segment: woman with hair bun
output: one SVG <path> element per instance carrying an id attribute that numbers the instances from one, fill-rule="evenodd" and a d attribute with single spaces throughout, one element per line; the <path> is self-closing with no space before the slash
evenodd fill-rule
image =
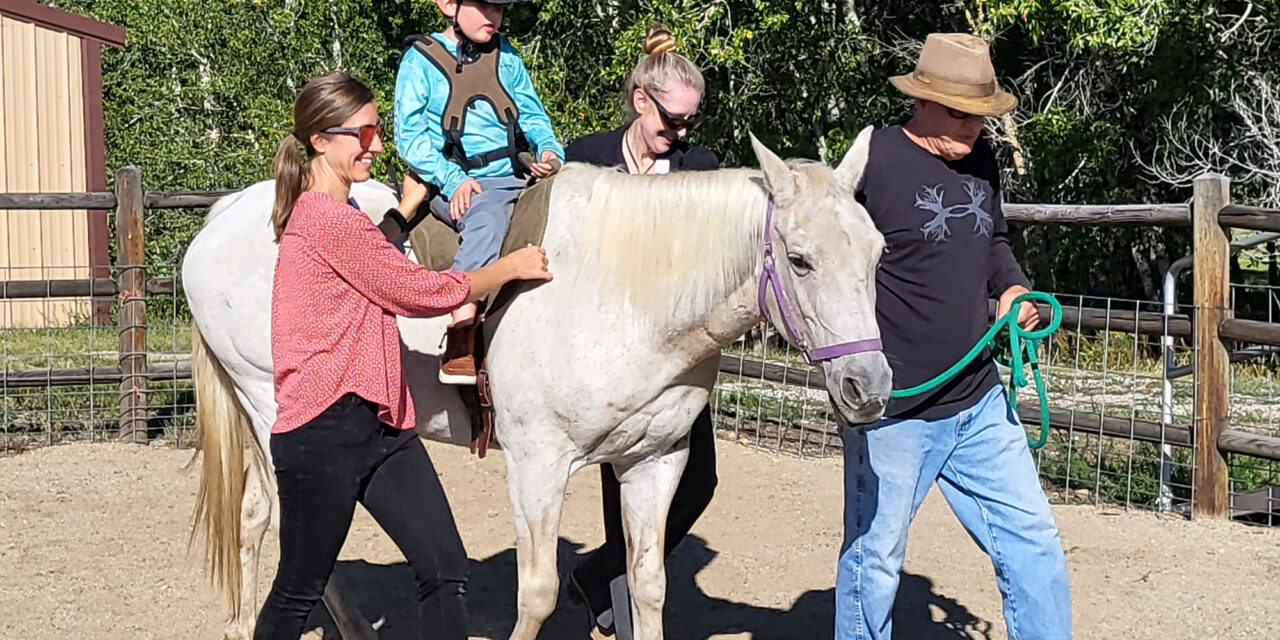
<path id="1" fill-rule="evenodd" d="M 617 129 L 587 135 L 568 144 L 565 160 L 618 168 L 632 174 L 660 175 L 678 171 L 718 169 L 718 158 L 710 149 L 684 140 L 703 118 L 699 108 L 705 86 L 702 74 L 694 64 L 675 50 L 675 40 L 667 26 L 658 24 L 649 29 L 643 43 L 644 56 L 630 74 L 622 92 L 622 108 L 627 121 Z M 613 635 L 616 629 L 621 640 L 629 629 L 630 606 L 626 596 L 626 552 L 620 504 L 620 486 L 612 464 L 601 464 L 601 476 L 606 542 L 570 573 L 568 583 L 571 595 L 588 607 L 593 637 Z M 713 425 L 709 405 L 700 412 L 690 429 L 688 461 L 673 498 L 666 526 L 666 551 L 668 555 L 686 535 L 711 501 L 717 482 Z"/>
<path id="2" fill-rule="evenodd" d="M 666 26 L 656 25 L 649 29 L 643 44 L 644 56 L 629 75 L 622 94 L 622 109 L 627 121 L 617 129 L 591 134 L 573 141 L 566 150 L 566 160 L 621 168 L 632 174 L 662 174 L 683 170 L 713 170 L 719 168 L 716 154 L 704 146 L 690 143 L 684 139 L 703 121 L 699 108 L 705 87 L 703 76 L 697 67 L 682 55 L 674 51 L 675 40 Z"/>

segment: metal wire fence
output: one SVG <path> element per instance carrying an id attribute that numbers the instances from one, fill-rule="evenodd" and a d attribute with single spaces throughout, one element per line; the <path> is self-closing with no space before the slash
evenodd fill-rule
<path id="1" fill-rule="evenodd" d="M 1118 504 L 1130 508 L 1183 511 L 1190 499 L 1192 463 L 1187 431 L 1194 423 L 1194 376 L 1186 374 L 1195 354 L 1188 339 L 1147 335 L 1124 323 L 1160 311 L 1158 303 L 1060 295 L 1064 308 L 1076 310 L 1075 319 L 1043 345 L 1042 366 L 1049 405 L 1058 411 L 1048 444 L 1034 454 L 1045 488 L 1056 501 Z M 121 379 L 112 369 L 120 357 L 116 323 L 97 326 L 88 317 L 42 326 L 0 328 L 0 357 L 5 375 L 0 390 L 0 451 L 11 453 L 62 442 L 115 440 L 119 434 Z M 842 448 L 836 421 L 820 376 L 770 331 L 754 331 L 724 353 L 724 368 L 711 400 L 721 437 L 771 451 L 809 457 L 837 456 Z M 194 397 L 185 362 L 190 352 L 190 325 L 177 293 L 147 294 L 147 438 L 154 443 L 185 446 L 192 442 Z M 1277 434 L 1274 355 L 1233 366 L 1232 426 Z M 1256 501 L 1280 472 L 1275 462 L 1232 456 L 1232 495 Z M 1037 416 L 1034 396 L 1025 391 L 1019 396 L 1025 419 Z M 173 273 L 172 265 L 151 265 L 149 273 Z M 4 311 L 31 300 L 0 300 Z M 109 313 L 118 313 L 120 300 L 112 298 Z M 58 300 L 38 300 L 52 312 Z M 749 365 L 762 362 L 776 366 L 771 371 Z"/>
<path id="2" fill-rule="evenodd" d="M 1054 428 L 1046 446 L 1034 453 L 1044 486 L 1055 501 L 1185 512 L 1191 498 L 1192 458 L 1189 433 L 1194 423 L 1194 350 L 1188 337 L 1155 334 L 1148 325 L 1163 309 L 1155 302 L 1059 295 L 1069 317 L 1054 338 L 1042 344 L 1042 368 L 1049 405 L 1054 408 Z M 87 301 L 80 301 L 80 316 L 65 313 L 66 299 L 0 299 L 0 312 L 9 319 L 18 305 L 35 306 L 51 321 L 35 326 L 0 326 L 0 362 L 4 374 L 0 389 L 0 451 L 7 454 L 63 442 L 115 440 L 119 436 L 121 380 L 118 370 L 120 329 L 114 321 L 94 323 Z M 805 457 L 835 456 L 842 451 L 838 428 L 821 376 L 769 329 L 754 330 L 724 353 L 722 372 L 711 401 L 720 436 L 757 448 Z M 194 396 L 186 363 L 191 347 L 190 325 L 176 285 L 147 295 L 146 438 L 154 444 L 188 446 L 194 435 Z M 1233 428 L 1265 435 L 1280 435 L 1276 378 L 1277 354 L 1268 350 L 1241 346 L 1232 369 L 1231 420 Z M 1230 491 L 1237 515 L 1265 524 L 1278 524 L 1280 463 L 1232 454 Z M 1023 391 L 1019 404 L 1031 433 L 1038 415 L 1033 394 Z M 98 299 L 112 319 L 119 313 L 121 298 Z M 149 265 L 148 274 L 174 275 L 174 265 Z M 1180 306 L 1169 310 L 1175 318 L 1190 319 L 1193 310 Z M 1280 290 L 1266 286 L 1266 298 L 1280 306 Z"/>
<path id="3" fill-rule="evenodd" d="M 1193 378 L 1172 375 L 1180 363 L 1190 363 L 1195 355 L 1188 341 L 1142 333 L 1137 320 L 1145 314 L 1160 314 L 1162 305 L 1157 303 L 1083 296 L 1058 296 L 1065 306 L 1100 312 L 1105 329 L 1089 329 L 1080 321 L 1069 323 L 1046 347 L 1045 380 L 1049 405 L 1069 411 L 1071 418 L 1036 455 L 1042 478 L 1054 497 L 1067 502 L 1114 503 L 1130 508 L 1181 509 L 1191 501 L 1191 455 L 1188 449 L 1175 447 L 1175 442 L 1186 445 L 1187 438 L 1172 435 L 1187 431 L 1194 422 Z M 1081 428 L 1084 417 L 1113 420 L 1111 430 Z M 1187 310 L 1174 308 L 1173 314 Z"/>
<path id="4" fill-rule="evenodd" d="M 1280 399 L 1277 395 L 1276 373 L 1280 363 L 1280 350 L 1273 346 L 1233 344 L 1229 402 L 1229 421 L 1234 430 L 1265 436 L 1280 437 Z M 1230 475 L 1229 493 L 1234 514 L 1238 518 L 1271 526 L 1280 526 L 1280 462 L 1255 457 L 1233 454 L 1228 459 Z M 1239 282 L 1231 285 L 1232 308 L 1237 317 L 1272 322 L 1280 321 L 1280 287 L 1272 284 Z M 1273 247 L 1262 256 L 1266 263 L 1273 265 L 1276 257 Z M 1242 273 L 1237 279 L 1248 279 Z"/>
<path id="5" fill-rule="evenodd" d="M 123 300 L 121 296 L 86 298 L 0 298 L 0 316 L 8 320 L 0 325 L 0 452 L 17 453 L 34 447 L 70 442 L 116 440 L 120 434 L 122 392 L 130 392 L 133 385 L 120 374 L 121 345 L 118 318 Z M 146 438 L 152 443 L 186 445 L 192 437 L 194 398 L 186 362 L 191 350 L 190 326 L 175 287 L 169 286 L 167 292 L 141 294 L 147 305 L 145 387 L 138 390 L 147 403 Z M 47 269 L 36 278 L 30 271 L 10 280 L 51 280 L 54 269 Z M 146 271 L 157 275 L 174 273 L 171 265 L 151 265 Z"/>
<path id="6" fill-rule="evenodd" d="M 1152 318 L 1161 318 L 1161 303 L 1077 296 L 1058 296 L 1067 312 L 1061 330 L 1042 345 L 1042 368 L 1049 405 L 1055 410 L 1049 442 L 1034 455 L 1045 485 L 1055 499 L 1068 502 L 1113 503 L 1127 507 L 1184 510 L 1191 497 L 1191 456 L 1188 431 L 1194 422 L 1194 380 L 1186 369 L 1195 355 L 1188 338 L 1164 338 L 1152 329 Z M 747 375 L 742 366 L 724 368 L 737 370 L 722 374 L 711 401 L 722 435 L 749 445 L 802 456 L 834 456 L 842 450 L 834 417 L 821 381 L 799 355 L 769 333 L 754 332 L 728 352 L 726 360 L 739 362 L 762 361 L 776 365 L 783 373 Z M 1018 404 L 1031 433 L 1039 425 L 1039 412 L 1033 392 L 1024 389 Z M 1171 312 L 1189 329 L 1187 309 L 1175 308 Z M 781 384 L 779 378 L 799 380 L 800 384 Z M 1001 367 L 1002 379 L 1008 384 L 1008 371 Z"/>
<path id="7" fill-rule="evenodd" d="M 192 442 L 194 398 L 186 361 L 191 347 L 190 325 L 177 280 L 178 264 L 148 264 L 140 291 L 123 291 L 127 278 L 117 272 L 102 280 L 84 279 L 91 269 L 84 265 L 5 270 L 4 297 L 0 298 L 0 454 L 62 442 L 112 440 L 124 433 L 153 442 L 184 446 Z M 1045 488 L 1058 501 L 1118 504 L 1125 507 L 1185 512 L 1192 496 L 1193 456 L 1190 448 L 1195 430 L 1194 309 L 1148 301 L 1060 294 L 1065 313 L 1062 329 L 1042 346 L 1042 367 L 1054 429 L 1046 446 L 1034 454 Z M 771 331 L 761 327 L 726 350 L 712 403 L 720 435 L 755 447 L 807 457 L 837 456 L 841 449 L 839 432 L 821 376 Z M 1233 344 L 1229 402 L 1231 428 L 1239 433 L 1280 437 L 1275 375 L 1280 348 Z M 1231 500 L 1235 515 L 1270 525 L 1280 521 L 1280 462 L 1229 453 Z M 1232 286 L 1232 307 L 1236 316 L 1271 322 L 1280 321 L 1280 286 L 1244 280 Z M 140 300 L 145 301 L 145 341 L 128 347 L 123 310 Z M 130 394 L 145 398 L 144 432 L 124 430 L 130 414 L 124 398 Z M 1023 392 L 1019 411 L 1030 427 L 1040 418 L 1033 395 Z M 72 284 L 94 294 L 54 291 L 57 283 Z M 145 359 L 140 369 L 124 363 L 140 351 Z"/>

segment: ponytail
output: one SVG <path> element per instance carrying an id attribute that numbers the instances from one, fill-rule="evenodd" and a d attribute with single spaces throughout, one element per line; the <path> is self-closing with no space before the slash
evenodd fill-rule
<path id="1" fill-rule="evenodd" d="M 272 215 L 272 224 L 277 243 L 283 234 L 295 203 L 305 187 L 305 172 L 298 149 L 300 142 L 291 131 L 279 143 L 274 160 L 275 199 Z"/>

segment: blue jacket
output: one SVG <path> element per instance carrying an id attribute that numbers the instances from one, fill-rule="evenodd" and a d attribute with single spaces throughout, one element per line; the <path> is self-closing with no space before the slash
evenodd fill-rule
<path id="1" fill-rule="evenodd" d="M 425 181 L 438 186 L 444 196 L 451 197 L 458 186 L 469 177 L 513 176 L 512 160 L 504 157 L 468 172 L 443 156 L 444 138 L 441 119 L 448 97 L 449 86 L 445 77 L 425 55 L 410 46 L 403 56 L 398 70 L 394 101 L 395 138 L 397 150 L 406 163 Z M 511 96 L 519 111 L 518 123 L 538 159 L 545 150 L 553 150 L 563 162 L 564 149 L 557 140 L 550 121 L 522 61 L 515 50 L 505 38 L 500 38 L 499 80 Z M 478 101 L 468 109 L 462 144 L 470 156 L 505 147 L 507 143 L 506 130 L 487 101 Z M 439 32 L 431 35 L 450 52 L 456 55 L 456 45 Z"/>

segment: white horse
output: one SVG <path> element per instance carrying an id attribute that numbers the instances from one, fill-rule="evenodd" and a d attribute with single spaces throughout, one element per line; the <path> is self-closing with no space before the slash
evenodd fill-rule
<path id="1" fill-rule="evenodd" d="M 508 485 L 517 538 L 518 618 L 511 639 L 532 640 L 555 606 L 558 592 L 557 540 L 565 488 L 570 475 L 585 466 L 610 461 L 618 474 L 628 550 L 628 574 L 635 638 L 660 640 L 666 587 L 663 547 L 668 508 L 687 458 L 687 436 L 717 377 L 719 351 L 766 316 L 794 343 L 819 361 L 833 402 L 843 419 L 857 424 L 878 418 L 890 393 L 891 373 L 879 346 L 874 310 L 874 273 L 884 241 L 852 194 L 866 163 L 870 128 L 866 129 L 837 168 L 810 161 L 785 162 L 752 138 L 761 171 L 734 169 L 650 177 L 573 164 L 563 167 L 553 186 L 544 245 L 555 280 L 519 293 L 490 328 L 488 358 L 498 440 L 506 459 Z M 203 465 L 195 534 L 206 538 L 210 575 L 229 607 L 228 638 L 248 638 L 256 612 L 256 564 L 263 534 L 274 521 L 274 482 L 267 438 L 276 414 L 269 340 L 269 306 L 276 249 L 269 223 L 274 184 L 264 181 L 217 202 L 185 255 L 182 277 L 195 323 L 193 362 Z M 446 319 L 401 320 L 405 373 L 420 418 L 416 428 L 422 437 L 462 444 L 470 441 L 470 423 L 457 391 L 436 382 L 439 346 Z M 355 185 L 352 195 L 365 211 L 379 215 L 396 202 L 388 188 L 373 182 Z"/>

